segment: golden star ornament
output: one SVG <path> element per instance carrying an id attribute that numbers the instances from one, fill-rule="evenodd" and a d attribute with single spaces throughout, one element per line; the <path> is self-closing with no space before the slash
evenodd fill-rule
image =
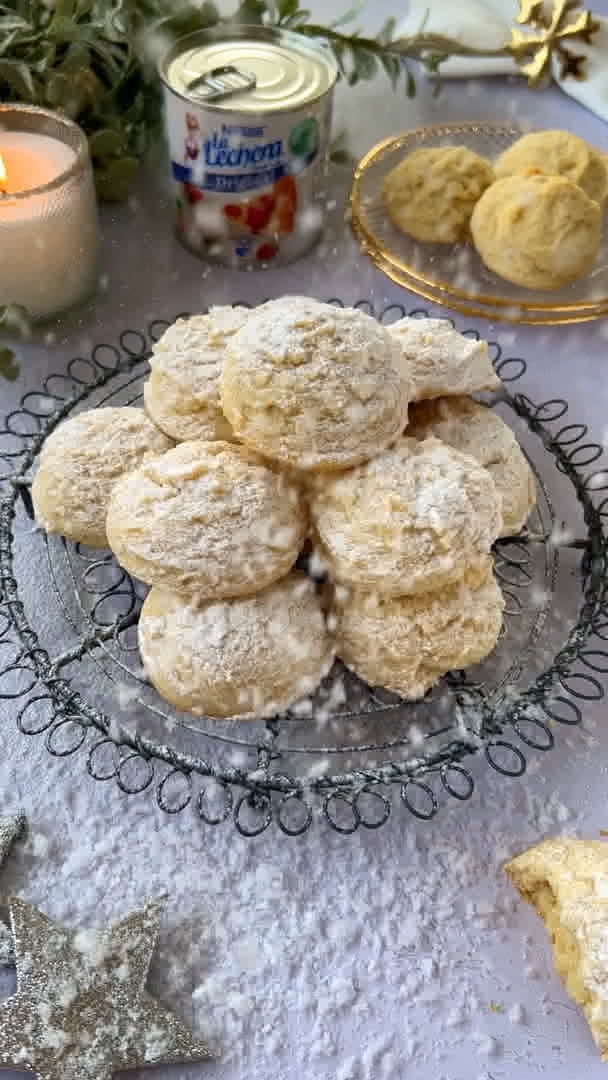
<path id="1" fill-rule="evenodd" d="M 519 0 L 518 24 L 527 28 L 524 32 L 516 28 L 512 29 L 509 49 L 518 63 L 523 74 L 527 76 L 529 85 L 535 86 L 551 74 L 551 65 L 554 55 L 560 62 L 560 78 L 569 76 L 579 79 L 585 79 L 585 56 L 572 51 L 567 46 L 569 42 L 578 40 L 590 44 L 593 35 L 599 28 L 599 24 L 588 10 L 579 10 L 579 0 Z"/>
<path id="2" fill-rule="evenodd" d="M 10 912 L 15 945 L 17 973 L 17 992 L 0 1006 L 0 1068 L 14 1068 L 34 1072 L 40 1080 L 110 1080 L 115 1072 L 153 1065 L 194 1062 L 210 1058 L 209 1050 L 168 1010 L 146 992 L 145 985 L 158 934 L 162 902 L 154 902 L 102 931 L 70 931 L 21 899 L 11 899 Z"/>

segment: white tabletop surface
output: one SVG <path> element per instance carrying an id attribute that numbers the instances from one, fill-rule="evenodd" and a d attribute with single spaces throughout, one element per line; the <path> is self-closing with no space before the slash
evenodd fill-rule
<path id="1" fill-rule="evenodd" d="M 534 913 L 516 898 L 500 870 L 505 857 L 550 834 L 565 831 L 595 838 L 608 824 L 606 797 L 608 742 L 603 703 L 585 708 L 582 728 L 557 731 L 557 747 L 550 755 L 531 754 L 527 775 L 508 782 L 476 762 L 476 790 L 471 802 L 446 804 L 431 823 L 418 821 L 397 807 L 386 827 L 342 838 L 317 822 L 303 838 L 289 840 L 272 827 L 257 840 L 243 840 L 230 825 L 205 828 L 189 810 L 172 818 L 162 814 L 148 794 L 131 798 L 87 776 L 83 758 L 52 759 L 40 738 L 25 738 L 16 731 L 14 706 L 3 704 L 0 732 L 0 811 L 7 814 L 23 807 L 30 821 L 30 841 L 2 868 L 1 892 L 18 892 L 57 918 L 82 927 L 105 923 L 160 893 L 170 895 L 152 987 L 211 1043 L 218 1058 L 210 1064 L 144 1074 L 196 1080 L 473 1080 L 599 1079 L 606 1074 L 583 1019 L 552 970 L 545 933 Z M 205 267 L 175 242 L 157 165 L 127 206 L 102 209 L 104 289 L 87 311 L 52 328 L 52 338 L 21 348 L 22 375 L 15 385 L 0 384 L 0 401 L 7 412 L 24 392 L 99 341 L 114 342 L 121 330 L 215 302 L 260 299 L 288 292 L 400 302 L 412 309 L 418 301 L 386 280 L 359 252 L 349 232 L 287 269 L 245 275 Z M 356 154 L 387 133 L 435 121 L 522 118 L 534 126 L 572 128 L 608 152 L 608 127 L 555 89 L 534 93 L 502 81 L 450 83 L 435 100 L 422 79 L 416 101 L 392 94 L 383 81 L 339 93 L 335 128 L 348 127 Z M 598 442 L 607 439 L 606 323 L 562 328 L 523 328 L 476 323 L 479 330 L 529 362 L 524 386 L 535 399 L 564 396 Z M 366 18 L 371 28 L 394 9 L 391 3 L 376 3 Z M 325 20 L 344 5 L 329 0 L 313 5 Z"/>

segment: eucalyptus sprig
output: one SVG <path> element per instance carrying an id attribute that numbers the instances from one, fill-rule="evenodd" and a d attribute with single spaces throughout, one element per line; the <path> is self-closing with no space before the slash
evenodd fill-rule
<path id="1" fill-rule="evenodd" d="M 379 69 L 385 71 L 394 87 L 403 84 L 409 96 L 415 94 L 415 80 L 406 62 L 420 58 L 434 70 L 448 54 L 475 55 L 476 51 L 446 37 L 423 33 L 394 39 L 395 20 L 389 19 L 376 36 L 364 36 L 356 29 L 349 34 L 343 29 L 357 17 L 361 8 L 354 8 L 328 26 L 312 23 L 310 10 L 300 6 L 299 0 L 242 0 L 231 17 L 222 17 L 212 0 L 197 5 L 190 0 L 0 0 L 0 100 L 27 102 L 60 110 L 78 122 L 88 134 L 98 190 L 103 199 L 125 199 L 140 163 L 160 128 L 161 102 L 156 63 L 161 53 L 180 35 L 218 25 L 239 23 L 280 26 L 329 42 L 344 78 L 351 84 L 373 77 Z"/>
<path id="2" fill-rule="evenodd" d="M 20 372 L 16 354 L 13 348 L 6 344 L 2 340 L 5 335 L 13 339 L 17 337 L 24 340 L 30 335 L 30 323 L 27 313 L 24 308 L 16 305 L 0 305 L 0 376 L 11 382 L 16 381 Z"/>

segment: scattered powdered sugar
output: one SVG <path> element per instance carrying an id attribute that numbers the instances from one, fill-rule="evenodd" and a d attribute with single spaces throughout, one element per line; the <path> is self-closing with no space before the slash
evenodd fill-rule
<path id="1" fill-rule="evenodd" d="M 474 1033 L 473 1038 L 479 1055 L 488 1057 L 497 1055 L 499 1051 L 499 1044 L 495 1038 L 486 1034 L 480 1033 Z"/>
<path id="2" fill-rule="evenodd" d="M 551 968 L 545 933 L 535 916 L 517 899 L 501 869 L 503 861 L 544 835 L 559 832 L 564 811 L 570 812 L 569 829 L 576 828 L 576 816 L 554 790 L 551 769 L 510 783 L 478 767 L 478 792 L 468 805 L 445 799 L 436 820 L 418 823 L 400 806 L 393 790 L 393 819 L 379 832 L 360 830 L 352 839 L 337 835 L 316 821 L 307 835 L 293 841 L 272 829 L 255 841 L 242 840 L 230 825 L 205 829 L 189 811 L 167 820 L 144 798 L 126 802 L 114 787 L 93 783 L 87 774 L 46 759 L 39 792 L 52 841 L 44 858 L 17 851 L 9 866 L 21 864 L 11 882 L 56 917 L 84 929 L 77 939 L 88 949 L 89 930 L 142 904 L 146 898 L 168 891 L 171 896 L 151 985 L 218 1054 L 217 1062 L 180 1069 L 180 1080 L 249 1080 L 253 1076 L 287 1079 L 407 1080 L 461 1080 L 477 1074 L 474 1062 L 488 1058 L 488 1075 L 510 1077 L 514 1054 L 521 1062 L 525 1080 L 534 1076 L 535 1036 L 543 1032 L 556 1044 L 563 1036 L 559 1009 L 544 1015 L 552 1000 L 567 1001 Z M 586 1046 L 585 1023 L 572 1012 L 570 1041 Z M 70 780 L 70 801 L 58 793 L 56 773 L 61 769 Z M 120 875 L 120 889 L 107 888 L 109 872 Z M 42 820 L 33 820 L 32 831 L 41 830 Z M 64 985 L 66 1007 L 71 989 Z"/>
<path id="3" fill-rule="evenodd" d="M 525 1011 L 523 1007 L 520 1003 L 515 1003 L 507 1010 L 507 1015 L 512 1024 L 521 1024 L 525 1023 Z"/>

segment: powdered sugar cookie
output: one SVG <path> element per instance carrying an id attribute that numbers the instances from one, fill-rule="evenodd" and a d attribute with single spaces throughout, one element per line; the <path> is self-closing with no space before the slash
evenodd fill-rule
<path id="1" fill-rule="evenodd" d="M 497 413 L 469 397 L 457 396 L 418 403 L 412 408 L 407 432 L 408 436 L 425 439 L 433 435 L 462 453 L 470 455 L 490 472 L 502 500 L 503 525 L 501 536 L 514 535 L 523 528 L 536 502 L 536 483 L 531 469 L 512 431 Z"/>
<path id="2" fill-rule="evenodd" d="M 409 596 L 387 596 L 348 588 L 337 590 L 338 600 L 335 604 L 337 653 L 352 670 L 371 685 L 380 685 L 410 700 L 421 698 L 447 671 L 463 668 L 478 662 L 490 653 L 496 644 L 502 624 L 504 603 L 501 592 L 493 576 L 491 558 L 485 558 L 460 581 L 435 592 Z"/>
<path id="3" fill-rule="evenodd" d="M 121 565 L 145 582 L 209 599 L 253 594 L 286 574 L 296 560 L 308 526 L 297 488 L 289 479 L 268 467 L 258 456 L 244 447 L 219 441 L 211 442 L 194 441 L 183 443 L 124 477 L 114 489 L 108 510 L 107 531 L 110 544 Z"/>
<path id="4" fill-rule="evenodd" d="M 149 415 L 158 426 L 177 441 L 196 439 L 231 439 L 231 428 L 221 409 L 219 394 L 219 381 L 228 341 L 244 322 L 247 312 L 244 308 L 220 306 L 211 308 L 208 314 L 179 319 L 169 327 L 154 346 L 150 360 L 151 375 L 144 388 L 145 407 Z"/>
<path id="5" fill-rule="evenodd" d="M 221 379 L 222 408 L 238 438 L 271 459 L 304 470 L 331 470 L 348 467 L 372 457 L 397 437 L 407 420 L 408 387 L 395 370 L 400 349 L 391 335 L 376 320 L 356 309 L 343 309 L 308 298 L 295 296 L 269 301 L 251 312 L 243 326 L 230 341 Z"/>
<path id="6" fill-rule="evenodd" d="M 396 445 L 368 463 L 340 475 L 316 478 L 310 496 L 313 522 L 332 574 L 339 582 L 392 595 L 414 594 L 440 589 L 459 580 L 487 554 L 502 528 L 501 500 L 490 474 L 473 460 L 434 438 L 423 441 L 403 437 Z"/>
<path id="7" fill-rule="evenodd" d="M 412 402 L 440 396 L 467 394 L 494 389 L 500 386 L 500 380 L 494 371 L 489 356 L 487 341 L 468 338 L 458 332 L 445 319 L 405 317 L 387 327 L 400 345 L 400 355 L 397 366 L 404 379 L 409 380 Z"/>
<path id="8" fill-rule="evenodd" d="M 545 924 L 551 939 L 555 966 L 569 994 L 583 1010 L 603 1060 L 608 1060 L 608 951 L 606 931 L 608 919 L 608 847 L 604 841 L 583 840 L 572 837 L 559 837 L 545 840 L 514 858 L 505 867 L 507 874 L 524 899 L 533 905 Z"/>
<path id="9" fill-rule="evenodd" d="M 45 440 L 40 456 L 39 468 L 32 485 L 32 495 L 37 522 L 48 532 L 61 534 L 74 541 L 97 547 L 107 547 L 105 523 L 110 494 L 115 483 L 125 472 L 134 468 L 148 457 L 161 453 L 172 446 L 172 441 L 156 428 L 141 409 L 126 407 L 104 407 L 83 412 L 64 421 Z"/>
<path id="10" fill-rule="evenodd" d="M 182 596 L 156 588 L 151 590 L 143 606 L 138 627 L 140 651 L 147 674 L 162 696 L 182 710 L 211 717 L 243 717 L 272 716 L 312 693 L 333 665 L 334 650 L 313 584 L 302 574 L 296 572 L 252 597 L 207 603 L 190 602 Z"/>

